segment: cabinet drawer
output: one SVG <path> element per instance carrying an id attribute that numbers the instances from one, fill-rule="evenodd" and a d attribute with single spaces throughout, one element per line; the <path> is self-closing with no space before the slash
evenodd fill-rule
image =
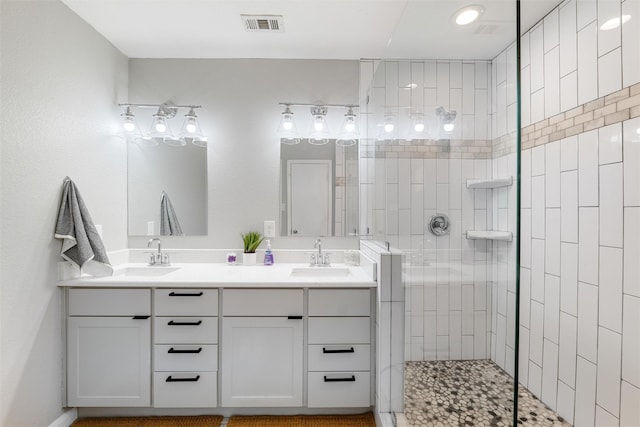
<path id="1" fill-rule="evenodd" d="M 218 371 L 218 350 L 217 345 L 154 345 L 154 361 L 155 371 Z"/>
<path id="2" fill-rule="evenodd" d="M 223 316 L 249 316 L 253 317 L 262 316 L 280 316 L 303 315 L 303 290 L 297 290 L 255 289 L 225 289 L 223 292 L 223 299 L 222 304 Z"/>
<path id="3" fill-rule="evenodd" d="M 156 315 L 161 316 L 217 316 L 218 312 L 218 289 L 156 289 L 154 292 L 154 310 Z"/>
<path id="4" fill-rule="evenodd" d="M 212 317 L 156 317 L 154 320 L 154 343 L 159 344 L 216 344 L 218 340 L 218 318 Z"/>
<path id="5" fill-rule="evenodd" d="M 318 318 L 308 318 L 308 344 L 366 344 L 370 343 L 370 317 L 318 317 Z"/>
<path id="6" fill-rule="evenodd" d="M 324 372 L 310 372 L 308 375 L 308 407 L 366 407 L 370 406 L 370 372 L 344 372 L 340 373 Z"/>
<path id="7" fill-rule="evenodd" d="M 367 289 L 353 289 L 339 290 L 313 289 L 309 291 L 309 305 L 308 310 L 309 316 L 370 316 L 371 304 L 371 292 Z"/>
<path id="8" fill-rule="evenodd" d="M 369 371 L 371 355 L 369 345 L 308 345 L 308 371 Z"/>
<path id="9" fill-rule="evenodd" d="M 217 406 L 217 372 L 156 372 L 154 375 L 154 407 L 187 407 L 208 408 Z"/>
<path id="10" fill-rule="evenodd" d="M 149 289 L 85 289 L 75 288 L 68 291 L 68 308 L 70 316 L 120 316 L 151 315 L 151 297 Z"/>

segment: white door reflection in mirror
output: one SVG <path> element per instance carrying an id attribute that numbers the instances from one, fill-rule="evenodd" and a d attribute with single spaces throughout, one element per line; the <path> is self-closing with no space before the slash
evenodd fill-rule
<path id="1" fill-rule="evenodd" d="M 288 186 L 287 190 L 289 235 L 300 236 L 331 236 L 332 202 L 332 189 L 333 183 L 332 164 L 331 160 L 288 160 L 287 164 Z"/>

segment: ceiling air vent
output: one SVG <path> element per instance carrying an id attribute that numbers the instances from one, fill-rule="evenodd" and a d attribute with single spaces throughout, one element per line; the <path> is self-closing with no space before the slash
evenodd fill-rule
<path id="1" fill-rule="evenodd" d="M 283 32 L 284 30 L 282 15 L 243 15 L 241 16 L 245 30 L 251 32 Z"/>

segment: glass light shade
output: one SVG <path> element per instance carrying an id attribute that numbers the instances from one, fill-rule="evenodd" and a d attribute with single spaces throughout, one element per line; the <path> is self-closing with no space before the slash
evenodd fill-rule
<path id="1" fill-rule="evenodd" d="M 187 142 L 185 138 L 184 138 L 173 136 L 169 137 L 167 137 L 163 138 L 163 142 L 168 145 L 171 146 L 178 147 L 182 147 L 187 145 Z"/>
<path id="2" fill-rule="evenodd" d="M 203 136 L 196 136 L 191 139 L 192 144 L 193 144 L 200 147 L 206 147 L 208 143 L 208 138 Z"/>
<path id="3" fill-rule="evenodd" d="M 293 115 L 288 105 L 285 110 L 281 115 L 281 120 L 277 132 L 280 137 L 281 143 L 289 145 L 294 145 L 300 143 L 301 141 Z"/>
<path id="4" fill-rule="evenodd" d="M 316 106 L 311 109 L 313 118 L 309 135 L 309 144 L 316 145 L 323 145 L 329 142 L 330 135 L 328 127 L 326 122 L 325 117 L 327 111 L 326 107 L 320 107 Z"/>
<path id="5" fill-rule="evenodd" d="M 182 126 L 180 133 L 180 137 L 185 138 L 202 137 L 203 135 L 196 115 L 192 107 L 189 112 L 185 115 L 185 119 Z"/>
<path id="6" fill-rule="evenodd" d="M 165 114 L 161 111 L 159 111 L 153 115 L 153 119 L 148 136 L 154 138 L 169 138 L 173 136 Z"/>
<path id="7" fill-rule="evenodd" d="M 131 112 L 130 107 L 127 107 L 125 112 L 121 114 L 121 126 L 122 124 L 121 132 L 123 136 L 129 140 L 134 140 L 138 138 L 142 137 L 142 133 L 137 125 L 134 114 Z"/>
<path id="8" fill-rule="evenodd" d="M 359 132 L 357 124 L 356 117 L 351 108 L 350 108 L 345 116 L 345 118 L 341 128 L 341 131 L 336 141 L 336 145 L 341 146 L 351 146 L 356 144 L 359 138 Z"/>
<path id="9" fill-rule="evenodd" d="M 397 138 L 397 129 L 395 117 L 391 114 L 387 114 L 384 118 L 384 122 L 380 131 L 378 139 L 383 140 L 393 140 Z"/>

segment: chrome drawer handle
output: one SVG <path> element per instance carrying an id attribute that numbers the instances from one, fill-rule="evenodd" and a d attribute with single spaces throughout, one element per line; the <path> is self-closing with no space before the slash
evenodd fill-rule
<path id="1" fill-rule="evenodd" d="M 326 376 L 324 376 L 324 382 L 355 382 L 356 380 L 355 375 L 350 376 L 352 377 L 340 378 L 329 378 Z"/>

